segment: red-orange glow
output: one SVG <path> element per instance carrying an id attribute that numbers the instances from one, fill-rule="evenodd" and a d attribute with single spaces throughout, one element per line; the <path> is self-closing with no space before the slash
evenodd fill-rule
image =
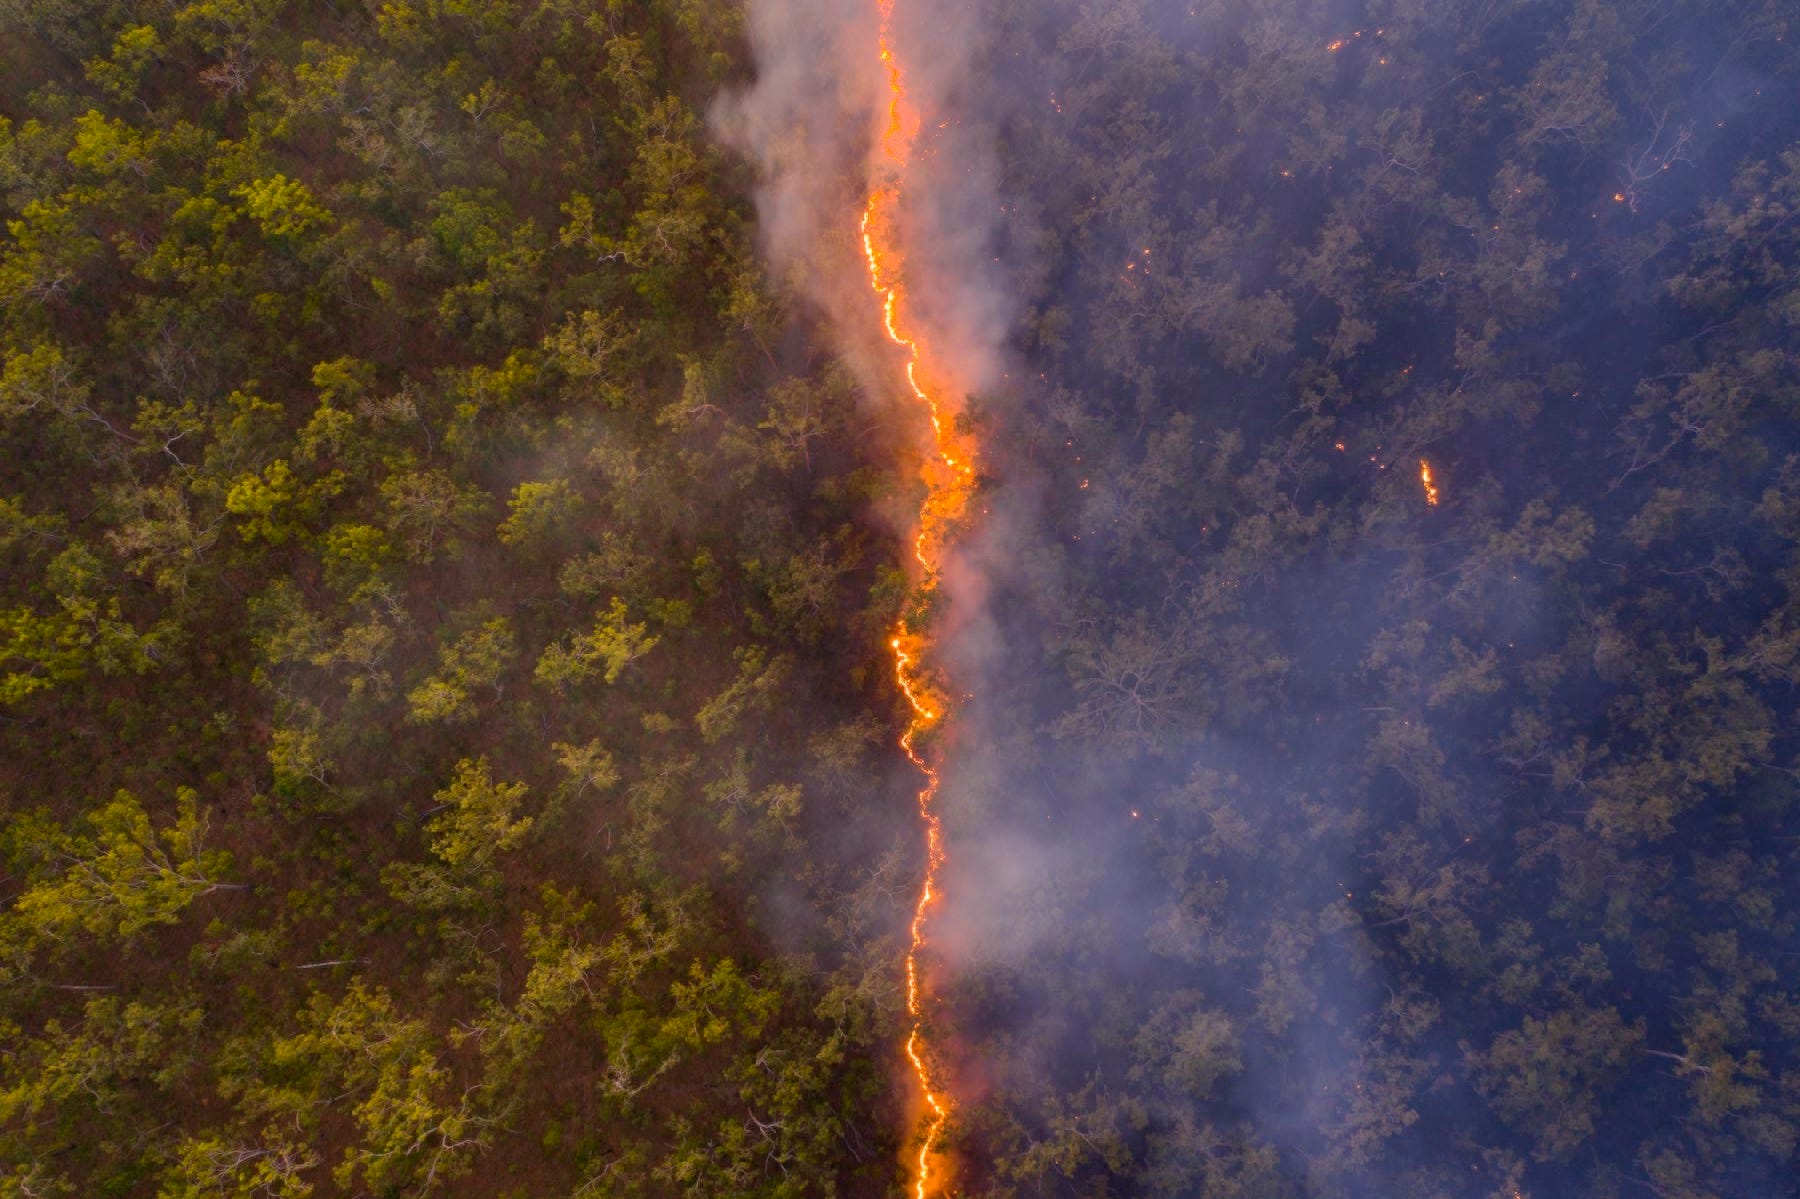
<path id="1" fill-rule="evenodd" d="M 1349 45 L 1352 41 L 1363 38 L 1368 31 L 1356 30 L 1347 37 L 1337 39 L 1327 44 L 1326 49 L 1328 53 L 1335 53 Z M 1373 36 L 1378 38 L 1385 34 L 1385 28 L 1379 28 L 1373 31 Z M 1385 58 L 1381 60 L 1385 65 Z"/>
<path id="2" fill-rule="evenodd" d="M 974 490 L 976 446 L 971 435 L 957 432 L 933 371 L 933 359 L 917 332 L 908 326 L 904 264 L 896 224 L 920 119 L 906 92 L 906 75 L 893 43 L 894 0 L 877 0 L 879 16 L 878 56 L 888 89 L 886 116 L 879 140 L 880 153 L 861 218 L 860 231 L 871 286 L 881 299 L 881 322 L 887 338 L 904 353 L 905 388 L 929 419 L 934 450 L 920 470 L 925 484 L 912 550 L 921 572 L 920 589 L 927 594 L 937 585 L 947 542 L 967 511 Z M 930 1158 L 945 1129 L 952 1105 L 933 1080 L 923 1026 L 920 960 L 929 910 L 937 898 L 936 879 L 945 859 L 942 823 L 935 809 L 941 777 L 916 745 L 921 734 L 944 716 L 946 707 L 919 664 L 931 645 L 928 634 L 911 631 L 904 622 L 890 636 L 896 684 L 912 712 L 899 744 L 925 782 L 916 799 L 927 847 L 926 867 L 913 913 L 905 962 L 907 1011 L 912 1023 L 904 1049 L 926 1106 L 924 1133 L 918 1151 L 913 1194 L 924 1199 L 943 1185 L 933 1177 Z"/>
<path id="3" fill-rule="evenodd" d="M 1439 502 L 1439 490 L 1435 484 L 1432 470 L 1427 460 L 1420 459 L 1420 479 L 1424 492 L 1425 500 L 1428 506 L 1437 506 Z"/>

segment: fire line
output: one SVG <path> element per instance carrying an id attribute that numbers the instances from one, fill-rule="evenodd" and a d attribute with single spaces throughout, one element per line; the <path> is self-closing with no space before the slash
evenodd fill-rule
<path id="1" fill-rule="evenodd" d="M 879 23 L 878 53 L 887 89 L 885 121 L 860 228 L 871 286 L 881 299 L 881 318 L 886 337 L 905 354 L 904 374 L 908 392 L 930 419 L 934 452 L 921 469 L 926 489 L 919 511 L 912 552 L 922 571 L 919 595 L 928 597 L 938 583 L 946 543 L 967 509 L 974 490 L 976 448 L 970 435 L 956 430 L 933 374 L 933 363 L 917 331 L 908 328 L 904 265 L 895 224 L 921 119 L 906 95 L 906 75 L 894 47 L 894 0 L 877 0 Z M 918 747 L 919 737 L 945 716 L 947 705 L 937 694 L 921 664 L 930 647 L 930 635 L 910 630 L 903 618 L 889 639 L 897 685 L 912 713 L 899 744 L 925 782 L 916 799 L 928 849 L 925 870 L 913 913 L 905 962 L 907 1012 L 912 1025 L 904 1048 L 927 1111 L 916 1167 L 914 1199 L 926 1199 L 934 1185 L 930 1159 L 947 1125 L 952 1103 L 933 1080 L 924 1028 L 920 962 L 929 910 L 937 898 L 937 877 L 946 857 L 942 825 L 936 808 L 941 776 Z"/>

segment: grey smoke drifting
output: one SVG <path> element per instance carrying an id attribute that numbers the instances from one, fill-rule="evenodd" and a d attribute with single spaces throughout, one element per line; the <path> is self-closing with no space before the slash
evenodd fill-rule
<path id="1" fill-rule="evenodd" d="M 987 482 L 949 568 L 937 653 L 962 698 L 942 748 L 949 860 L 931 929 L 939 1043 L 968 1119 L 966 1178 L 1023 1193 L 1280 1195 L 1774 1194 L 1788 1143 L 1752 1126 L 1690 1142 L 1698 1028 L 1737 1054 L 1786 1055 L 1780 1022 L 1744 1011 L 1717 1025 L 1736 967 L 1696 951 L 1692 929 L 1711 929 L 1767 964 L 1792 953 L 1779 932 L 1753 930 L 1705 880 L 1784 871 L 1792 736 L 1751 762 L 1714 728 L 1762 728 L 1792 706 L 1755 630 L 1779 624 L 1778 515 L 1794 438 L 1763 370 L 1793 359 L 1745 273 L 1793 228 L 1770 198 L 1792 173 L 1791 7 L 1765 1 L 1634 10 L 1601 3 L 1426 5 L 995 0 L 976 9 L 902 8 L 901 36 L 924 121 L 905 230 L 913 315 L 976 402 Z M 876 7 L 753 4 L 760 83 L 717 113 L 719 127 L 760 165 L 765 245 L 777 272 L 817 307 L 876 398 L 900 388 L 874 319 L 854 234 L 881 115 L 880 75 L 867 68 Z M 1733 670 L 1730 703 L 1689 683 L 1706 637 L 1706 672 Z M 1428 456 L 1444 498 L 1428 505 L 1417 472 Z M 1717 760 L 1711 782 L 1682 783 L 1688 762 Z M 1787 287 L 1787 258 L 1756 287 Z"/>
<path id="2" fill-rule="evenodd" d="M 711 113 L 714 130 L 755 164 L 757 213 L 766 257 L 781 283 L 812 302 L 873 395 L 890 397 L 902 387 L 871 290 L 859 234 L 859 221 L 870 186 L 882 177 L 875 144 L 887 114 L 888 82 L 877 55 L 879 11 L 873 0 L 754 0 L 748 7 L 748 29 L 758 73 L 754 85 L 721 101 Z M 1000 378 L 1001 353 L 1015 306 L 996 268 L 991 245 L 999 209 L 993 128 L 968 110 L 972 71 L 983 46 L 980 6 L 933 2 L 900 4 L 894 16 L 894 37 L 909 99 L 923 124 L 905 178 L 901 220 L 909 319 L 950 388 L 949 402 L 992 388 Z"/>
<path id="3" fill-rule="evenodd" d="M 894 180 L 877 144 L 888 114 L 889 84 L 877 55 L 879 11 L 873 0 L 757 0 L 749 6 L 749 30 L 757 66 L 756 83 L 718 104 L 711 117 L 722 139 L 748 156 L 758 169 L 756 203 L 768 263 L 782 283 L 810 303 L 860 377 L 872 406 L 907 428 L 902 438 L 928 452 L 929 428 L 901 373 L 903 358 L 883 333 L 879 299 L 871 287 L 859 227 L 869 189 Z M 923 360 L 949 414 L 979 421 L 1005 387 L 1007 339 L 1018 305 L 994 247 L 1001 216 L 994 125 L 984 110 L 986 87 L 974 70 L 988 52 L 982 6 L 935 1 L 898 5 L 892 32 L 908 99 L 921 123 L 912 158 L 898 184 L 904 190 L 899 214 L 906 327 L 920 340 Z M 938 661 L 955 692 L 980 693 L 997 658 L 986 603 L 989 571 L 1007 567 L 999 547 L 1036 521 L 992 495 L 977 499 L 972 516 L 978 526 L 1004 518 L 1012 533 L 983 537 L 981 553 L 960 553 L 947 565 L 939 593 Z M 948 818 L 975 829 L 976 772 L 941 797 Z M 980 737 L 955 726 L 948 737 L 946 769 L 962 777 L 957 759 L 983 745 Z M 910 498 L 887 515 L 906 538 L 916 515 Z M 961 897 L 952 897 L 933 914 L 949 928 Z M 944 948 L 967 944 L 950 935 Z"/>

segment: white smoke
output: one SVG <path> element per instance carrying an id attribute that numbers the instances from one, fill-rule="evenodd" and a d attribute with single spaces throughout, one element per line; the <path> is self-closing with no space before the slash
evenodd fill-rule
<path id="1" fill-rule="evenodd" d="M 750 0 L 746 20 L 758 77 L 750 87 L 721 99 L 710 116 L 722 141 L 745 154 L 759 171 L 756 198 L 761 245 L 775 278 L 814 306 L 872 395 L 892 397 L 904 386 L 881 331 L 879 306 L 868 280 L 858 232 L 863 203 L 875 174 L 876 138 L 887 113 L 888 80 L 878 54 L 879 9 L 876 0 Z M 922 124 L 905 177 L 899 214 L 910 327 L 926 346 L 934 378 L 949 384 L 948 406 L 960 409 L 965 395 L 994 387 L 1014 305 L 995 266 L 991 247 L 999 208 L 993 129 L 975 106 L 974 70 L 983 48 L 978 6 L 899 0 L 893 12 L 893 37 L 908 99 Z"/>

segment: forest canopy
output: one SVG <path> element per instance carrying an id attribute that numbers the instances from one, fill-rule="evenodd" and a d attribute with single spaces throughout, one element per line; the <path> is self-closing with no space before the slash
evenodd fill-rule
<path id="1" fill-rule="evenodd" d="M 992 143 L 978 236 L 1010 324 L 1003 381 L 966 402 L 983 474 L 947 591 L 921 610 L 898 512 L 917 502 L 917 428 L 882 398 L 830 312 L 772 264 L 758 168 L 717 132 L 717 106 L 767 73 L 748 26 L 792 9 L 769 0 L 0 0 L 0 1196 L 876 1196 L 899 1189 L 915 1139 L 901 964 L 924 854 L 886 635 L 902 619 L 935 629 L 960 707 L 939 745 L 948 858 L 927 968 L 934 1066 L 955 1103 L 942 1158 L 959 1194 L 1238 1198 L 1791 1195 L 1800 1145 L 1800 989 L 1794 967 L 1800 826 L 1800 139 L 1795 18 L 1780 0 L 1471 0 L 1351 4 L 1008 0 L 954 8 L 976 31 L 943 119 Z"/>

